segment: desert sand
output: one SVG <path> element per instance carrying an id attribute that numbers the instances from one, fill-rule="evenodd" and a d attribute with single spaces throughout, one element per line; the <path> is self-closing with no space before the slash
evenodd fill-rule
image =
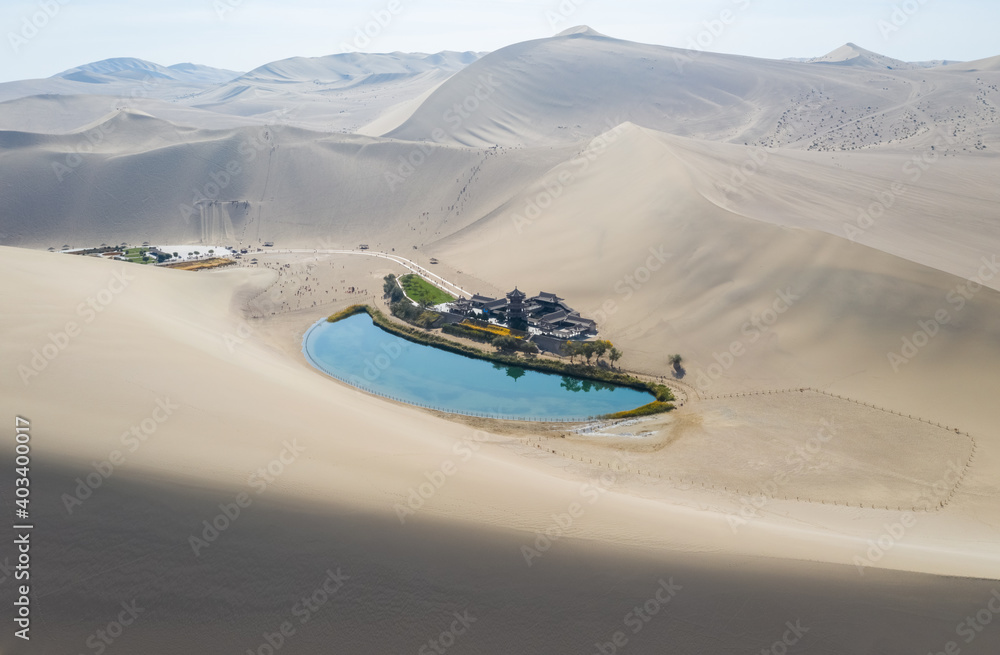
<path id="1" fill-rule="evenodd" d="M 105 114 L 96 100 L 27 94 L 0 105 L 0 161 L 4 174 L 0 256 L 3 413 L 32 420 L 39 635 L 48 650 L 85 650 L 87 637 L 134 601 L 145 611 L 113 646 L 123 652 L 260 652 L 287 619 L 296 623 L 281 652 L 416 652 L 451 626 L 465 626 L 451 652 L 606 652 L 620 631 L 631 652 L 756 652 L 779 643 L 809 653 L 936 653 L 955 640 L 965 653 L 996 653 L 1000 628 L 986 625 L 967 642 L 959 624 L 1000 598 L 999 409 L 1000 323 L 996 89 L 1000 75 L 987 64 L 880 70 L 875 53 L 834 53 L 824 61 L 778 62 L 703 53 L 677 69 L 685 51 L 624 42 L 583 29 L 425 70 L 402 70 L 391 97 L 325 129 L 317 101 L 298 119 L 267 113 L 304 92 L 301 85 L 266 106 L 197 104 L 165 110 L 167 96 Z M 369 396 L 313 370 L 301 355 L 302 335 L 317 319 L 360 301 L 382 306 L 382 277 L 407 271 L 388 259 L 334 252 L 359 245 L 409 258 L 471 292 L 499 294 L 513 287 L 559 292 L 625 352 L 621 367 L 671 383 L 683 404 L 666 416 L 618 425 L 530 425 L 456 418 Z M 45 248 L 144 241 L 276 246 L 235 267 L 194 273 L 45 252 Z M 316 76 L 315 62 L 287 61 L 254 74 Z M 471 97 L 477 106 L 455 125 L 446 109 Z M 328 583 L 324 602 L 302 615 L 300 600 Z M 200 92 L 223 103 L 235 81 Z M 682 353 L 686 374 L 676 377 L 666 360 Z M 76 126 L 59 112 L 79 103 Z M 100 487 L 80 482 L 97 471 Z"/>

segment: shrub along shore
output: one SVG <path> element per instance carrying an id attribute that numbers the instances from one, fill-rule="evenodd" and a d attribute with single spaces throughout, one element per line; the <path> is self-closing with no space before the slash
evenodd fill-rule
<path id="1" fill-rule="evenodd" d="M 585 365 L 532 357 L 521 357 L 517 355 L 486 351 L 448 339 L 433 333 L 406 325 L 401 325 L 392 321 L 376 308 L 360 304 L 351 306 L 329 317 L 326 321 L 333 323 L 366 312 L 376 325 L 383 330 L 412 342 L 431 346 L 454 353 L 501 364 L 548 373 L 567 375 L 579 378 L 618 385 L 650 393 L 655 397 L 656 401 L 635 409 L 599 417 L 606 419 L 632 418 L 667 412 L 675 408 L 672 402 L 675 398 L 667 386 L 644 380 L 629 374 Z"/>

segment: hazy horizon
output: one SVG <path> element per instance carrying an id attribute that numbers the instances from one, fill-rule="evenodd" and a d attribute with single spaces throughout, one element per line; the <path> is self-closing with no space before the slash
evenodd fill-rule
<path id="1" fill-rule="evenodd" d="M 85 7 L 61 0 L 50 3 L 17 2 L 0 9 L 0 20 L 7 42 L 1 57 L 0 82 L 49 77 L 86 63 L 119 57 L 135 57 L 167 66 L 186 62 L 243 72 L 288 57 L 317 57 L 349 51 L 386 52 L 492 51 L 517 42 L 551 36 L 581 23 L 610 36 L 637 42 L 772 59 L 819 57 L 848 42 L 902 61 L 975 60 L 1000 54 L 993 47 L 989 28 L 1000 20 L 1000 5 L 971 0 L 944 5 L 921 0 L 905 2 L 845 2 L 832 6 L 815 2 L 789 4 L 789 0 L 762 4 L 755 0 L 724 0 L 713 6 L 674 2 L 656 4 L 646 1 L 604 5 L 589 0 L 537 1 L 494 1 L 468 5 L 442 0 L 412 4 L 410 0 L 385 0 L 369 5 L 326 4 L 305 0 L 279 7 L 269 0 L 181 0 L 168 11 L 138 11 L 147 2 L 125 4 L 118 0 L 101 0 Z"/>

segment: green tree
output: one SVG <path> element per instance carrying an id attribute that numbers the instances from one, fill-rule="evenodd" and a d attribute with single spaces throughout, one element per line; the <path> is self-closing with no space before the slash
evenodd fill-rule
<path id="1" fill-rule="evenodd" d="M 607 346 L 605 342 L 601 341 L 597 341 L 593 343 L 593 353 L 598 362 L 607 351 Z"/>
<path id="2" fill-rule="evenodd" d="M 492 340 L 491 344 L 497 351 L 505 353 L 513 353 L 520 349 L 520 340 L 512 336 L 506 335 L 500 335 Z"/>
<path id="3" fill-rule="evenodd" d="M 384 296 L 389 299 L 390 306 L 405 299 L 405 294 L 397 283 L 395 275 L 390 274 L 385 276 L 383 286 Z"/>
<path id="4" fill-rule="evenodd" d="M 393 289 L 398 288 L 396 282 L 396 278 L 394 274 L 389 274 L 384 277 L 383 289 L 385 298 L 391 295 Z"/>
<path id="5" fill-rule="evenodd" d="M 605 340 L 599 340 L 594 343 L 594 353 L 599 361 L 609 350 L 613 348 L 613 344 L 609 341 Z"/>
<path id="6" fill-rule="evenodd" d="M 402 300 L 394 303 L 390 305 L 390 310 L 393 315 L 406 321 L 412 321 L 417 319 L 422 312 L 422 310 L 414 306 L 408 301 Z"/>
<path id="7" fill-rule="evenodd" d="M 610 361 L 614 364 L 621 359 L 623 353 L 616 347 L 611 347 L 610 351 L 608 355 Z"/>
<path id="8" fill-rule="evenodd" d="M 572 341 L 566 342 L 567 351 L 571 359 L 572 363 L 577 356 L 586 357 L 586 351 L 587 343 Z"/>
<path id="9" fill-rule="evenodd" d="M 573 363 L 576 356 L 580 354 L 577 342 L 569 341 L 561 343 L 560 350 L 564 356 L 568 356 Z"/>

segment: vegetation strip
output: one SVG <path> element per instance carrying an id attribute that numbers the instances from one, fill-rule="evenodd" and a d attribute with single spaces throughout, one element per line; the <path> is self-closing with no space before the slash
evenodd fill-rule
<path id="1" fill-rule="evenodd" d="M 553 373 L 617 385 L 651 393 L 657 401 L 630 411 L 607 415 L 598 418 L 629 418 L 667 412 L 675 408 L 672 402 L 675 398 L 669 387 L 640 379 L 632 375 L 575 364 L 532 358 L 521 358 L 516 355 L 488 352 L 411 327 L 394 323 L 380 311 L 367 305 L 358 304 L 350 306 L 328 318 L 327 322 L 334 323 L 358 314 L 367 313 L 375 325 L 387 332 L 415 343 L 431 346 L 454 353 L 492 362 L 548 373 Z"/>
<path id="2" fill-rule="evenodd" d="M 454 301 L 454 297 L 446 293 L 421 277 L 415 274 L 409 274 L 398 278 L 399 282 L 402 286 L 407 296 L 412 300 L 421 305 L 429 305 L 431 306 Z"/>

